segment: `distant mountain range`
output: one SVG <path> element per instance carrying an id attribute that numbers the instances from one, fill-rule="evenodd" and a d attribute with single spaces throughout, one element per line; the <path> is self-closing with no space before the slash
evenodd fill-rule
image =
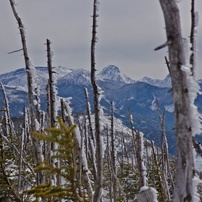
<path id="1" fill-rule="evenodd" d="M 105 113 L 110 113 L 110 102 L 113 101 L 115 108 L 115 116 L 121 120 L 125 125 L 130 126 L 128 112 L 132 113 L 134 120 L 134 125 L 135 129 L 143 132 L 148 139 L 152 139 L 157 143 L 161 141 L 161 132 L 158 114 L 155 100 L 157 97 L 161 109 L 166 109 L 165 127 L 171 154 L 174 153 L 174 145 L 173 143 L 175 138 L 174 123 L 174 116 L 173 112 L 174 110 L 171 91 L 171 81 L 169 76 L 162 80 L 145 77 L 138 81 L 136 81 L 125 75 L 121 72 L 119 68 L 113 65 L 109 65 L 97 74 L 97 82 L 99 86 L 103 91 L 103 97 L 101 100 L 101 105 L 103 106 Z M 57 82 L 58 96 L 65 98 L 71 98 L 71 105 L 75 113 L 81 113 L 85 112 L 85 102 L 84 88 L 88 88 L 92 111 L 93 109 L 93 97 L 89 71 L 84 69 L 72 69 L 58 66 L 53 68 L 54 72 L 54 76 Z M 14 117 L 19 117 L 22 115 L 23 109 L 28 104 L 27 87 L 27 78 L 25 69 L 20 69 L 0 75 L 0 81 L 4 84 L 9 102 L 11 114 Z M 36 67 L 36 82 L 40 88 L 41 96 L 41 105 L 44 110 L 46 109 L 46 88 L 48 77 L 47 67 Z M 198 95 L 196 102 L 200 112 L 202 113 L 202 95 Z M 3 108 L 2 93 L 0 93 L 1 102 L 0 103 L 0 109 Z M 202 86 L 202 82 L 199 81 L 200 86 Z"/>

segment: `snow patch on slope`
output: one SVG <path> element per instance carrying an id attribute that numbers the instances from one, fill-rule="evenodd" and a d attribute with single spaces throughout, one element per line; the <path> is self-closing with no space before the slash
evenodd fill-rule
<path id="1" fill-rule="evenodd" d="M 170 88 L 171 86 L 171 79 L 169 75 L 167 75 L 163 80 L 157 79 L 153 79 L 148 77 L 144 77 L 139 81 L 146 83 L 150 84 L 150 85 L 154 86 L 163 87 L 161 88 L 166 87 Z"/>
<path id="2" fill-rule="evenodd" d="M 165 110 L 171 113 L 174 112 L 174 105 L 172 104 L 168 105 L 166 105 L 165 108 Z"/>
<path id="3" fill-rule="evenodd" d="M 84 86 L 90 85 L 90 72 L 84 69 L 76 69 L 68 73 L 62 77 L 58 79 L 58 84 L 64 83 L 76 85 L 86 85 Z"/>

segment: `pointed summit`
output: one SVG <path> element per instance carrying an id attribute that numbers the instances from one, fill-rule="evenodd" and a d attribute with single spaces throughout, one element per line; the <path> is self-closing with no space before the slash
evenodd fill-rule
<path id="1" fill-rule="evenodd" d="M 111 65 L 109 65 L 103 69 L 98 75 L 103 79 L 105 80 L 109 80 L 121 77 L 120 75 L 121 73 L 120 74 L 120 70 L 117 66 Z"/>
<path id="2" fill-rule="evenodd" d="M 98 75 L 101 80 L 108 80 L 115 81 L 123 83 L 134 83 L 135 81 L 123 74 L 117 66 L 113 65 L 109 65 L 103 69 Z"/>

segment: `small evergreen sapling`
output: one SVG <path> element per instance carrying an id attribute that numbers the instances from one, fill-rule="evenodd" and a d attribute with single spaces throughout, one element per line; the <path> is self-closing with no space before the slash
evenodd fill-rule
<path id="1" fill-rule="evenodd" d="M 74 125 L 67 127 L 62 120 L 58 117 L 59 128 L 51 128 L 45 129 L 46 133 L 32 132 L 33 136 L 39 140 L 41 140 L 49 142 L 53 142 L 58 144 L 58 146 L 51 155 L 51 159 L 60 160 L 60 166 L 54 165 L 47 162 L 46 159 L 38 166 L 35 169 L 36 172 L 44 171 L 46 178 L 45 184 L 41 184 L 37 186 L 33 186 L 30 190 L 25 191 L 29 194 L 36 198 L 35 202 L 40 199 L 55 201 L 55 202 L 60 199 L 64 199 L 75 200 L 83 202 L 83 201 L 87 200 L 86 193 L 84 187 L 80 187 L 78 181 L 79 156 L 77 146 L 73 132 L 77 125 Z M 55 175 L 61 178 L 61 185 L 54 184 L 49 175 Z M 82 193 L 79 192 L 80 188 L 81 188 Z"/>

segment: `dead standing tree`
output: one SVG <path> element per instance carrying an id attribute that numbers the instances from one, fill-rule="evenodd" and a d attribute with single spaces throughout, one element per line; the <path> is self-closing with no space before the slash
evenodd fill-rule
<path id="1" fill-rule="evenodd" d="M 50 106 L 50 115 L 49 113 L 50 125 L 51 127 L 55 127 L 56 123 L 56 92 L 55 82 L 53 76 L 53 72 L 54 74 L 52 67 L 52 53 L 51 48 L 50 46 L 51 42 L 48 38 L 46 41 L 47 49 L 47 64 L 49 77 L 48 82 L 48 87 L 49 93 L 48 91 L 49 96 Z"/>
<path id="2" fill-rule="evenodd" d="M 93 20 L 92 31 L 91 50 L 91 81 L 93 90 L 94 98 L 95 121 L 95 130 L 96 150 L 96 157 L 97 175 L 95 181 L 95 190 L 94 197 L 93 201 L 96 202 L 100 201 L 102 197 L 103 177 L 103 160 L 102 141 L 100 129 L 100 113 L 99 94 L 99 90 L 98 86 L 96 82 L 95 73 L 96 72 L 95 65 L 95 47 L 97 40 L 97 35 L 96 37 L 97 32 L 97 28 L 98 6 L 99 3 L 98 0 L 94 0 L 93 3 Z"/>
<path id="3" fill-rule="evenodd" d="M 116 160 L 115 143 L 114 125 L 114 104 L 113 102 L 109 103 L 111 104 L 111 153 L 110 151 L 111 155 L 111 165 L 113 173 L 112 179 L 113 181 L 112 180 L 113 188 L 113 201 L 116 202 L 117 200 L 117 177 Z"/>
<path id="4" fill-rule="evenodd" d="M 22 49 L 24 57 L 25 64 L 27 75 L 28 88 L 29 104 L 29 108 L 31 116 L 31 129 L 34 130 L 35 130 L 35 122 L 34 105 L 34 86 L 31 63 L 28 53 L 26 41 L 25 30 L 24 30 L 25 28 L 20 17 L 19 16 L 15 8 L 15 4 L 14 0 L 10 0 L 10 4 L 14 15 L 17 21 L 19 28 L 18 26 L 20 33 L 22 45 Z"/>
<path id="5" fill-rule="evenodd" d="M 170 179 L 170 184 L 171 188 L 170 189 L 172 194 L 173 192 L 173 187 L 174 185 L 172 175 L 170 169 L 170 165 L 168 149 L 168 145 L 167 140 L 164 123 L 165 121 L 165 107 L 162 114 L 161 111 L 159 103 L 157 97 L 156 99 L 156 103 L 159 117 L 160 127 L 161 125 L 162 141 L 161 145 L 162 155 L 162 168 L 161 166 L 162 172 L 162 179 L 163 193 L 163 197 L 169 201 L 171 200 L 171 198 L 168 183 L 168 179 Z"/>
<path id="6" fill-rule="evenodd" d="M 166 45 L 168 45 L 169 59 L 169 68 L 172 84 L 173 98 L 174 102 L 175 114 L 175 123 L 177 140 L 176 141 L 177 156 L 176 165 L 175 187 L 174 194 L 174 202 L 189 202 L 193 201 L 193 186 L 192 182 L 193 174 L 193 160 L 192 139 L 193 131 L 194 129 L 192 125 L 192 111 L 190 98 L 189 93 L 189 87 L 188 83 L 187 68 L 183 65 L 185 65 L 185 54 L 183 45 L 183 41 L 181 32 L 181 28 L 179 10 L 177 4 L 175 0 L 159 0 L 163 11 L 165 22 L 166 28 L 167 40 Z M 160 48 L 156 48 L 157 51 Z"/>
<path id="7" fill-rule="evenodd" d="M 2 91 L 4 103 L 4 107 L 3 112 L 4 110 L 5 124 L 6 134 L 10 137 L 11 141 L 12 141 L 14 133 L 12 120 L 11 119 L 10 113 L 9 104 L 6 93 L 4 86 L 1 81 L 0 84 L 0 88 Z"/>
<path id="8" fill-rule="evenodd" d="M 190 45 L 191 43 L 190 52 L 191 50 L 190 61 L 191 69 L 193 76 L 195 76 L 195 72 L 196 60 L 196 37 L 195 39 L 196 32 L 197 22 L 198 24 L 197 20 L 198 16 L 198 12 L 195 11 L 195 0 L 191 0 L 191 23 L 190 40 Z"/>
<path id="9" fill-rule="evenodd" d="M 15 18 L 16 18 L 19 28 L 21 38 L 23 54 L 24 56 L 25 65 L 27 74 L 28 90 L 29 104 L 29 108 L 31 120 L 31 131 L 37 130 L 36 129 L 36 119 L 34 109 L 34 93 L 35 89 L 33 77 L 34 68 L 32 67 L 30 58 L 29 57 L 26 43 L 25 28 L 20 17 L 19 16 L 15 8 L 15 4 L 14 0 L 10 0 L 10 4 Z M 32 139 L 35 155 L 36 160 L 36 164 L 39 165 L 42 160 L 42 154 L 41 147 L 39 141 L 32 137 Z M 37 184 L 39 184 L 42 177 L 40 173 L 39 176 L 37 178 Z"/>

